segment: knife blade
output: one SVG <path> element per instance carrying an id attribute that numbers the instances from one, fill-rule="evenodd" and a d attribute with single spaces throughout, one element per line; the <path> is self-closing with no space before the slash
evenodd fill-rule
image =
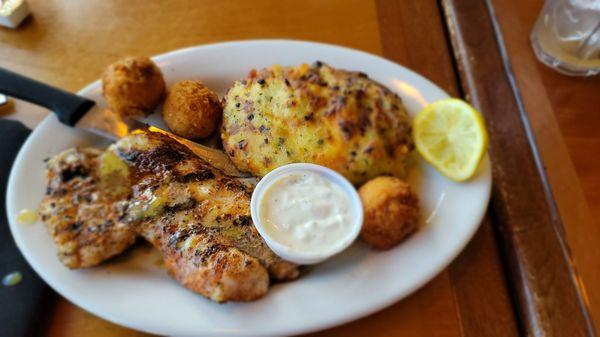
<path id="1" fill-rule="evenodd" d="M 206 160 L 210 164 L 231 176 L 240 177 L 248 177 L 248 175 L 239 171 L 224 152 L 217 149 L 199 144 L 173 134 L 158 127 L 150 125 L 132 118 L 123 118 L 110 110 L 105 108 L 101 108 L 94 106 L 87 112 L 83 116 L 74 126 L 79 128 L 111 140 L 116 141 L 130 134 L 136 130 L 148 130 L 154 132 L 160 132 L 176 140 L 186 146 L 198 156 Z"/>
<path id="2" fill-rule="evenodd" d="M 155 132 L 160 132 L 176 140 L 186 146 L 197 155 L 230 176 L 241 177 L 248 177 L 249 175 L 239 171 L 224 152 L 214 148 L 202 145 L 175 135 L 158 127 L 149 125 L 132 118 L 124 118 L 108 109 L 100 107 L 94 101 L 26 77 L 4 69 L 0 67 L 0 93 L 25 100 L 47 108 L 57 115 L 59 121 L 66 125 L 85 130 L 115 142 L 137 130 L 147 130 Z"/>

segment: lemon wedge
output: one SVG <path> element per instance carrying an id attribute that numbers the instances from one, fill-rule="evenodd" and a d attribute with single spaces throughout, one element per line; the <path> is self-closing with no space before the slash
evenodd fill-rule
<path id="1" fill-rule="evenodd" d="M 444 175 L 455 181 L 466 181 L 474 175 L 487 147 L 488 137 L 483 118 L 471 105 L 459 99 L 450 99 L 438 100 L 429 105 L 417 114 L 413 123 L 413 134 L 417 151 L 432 165 Z"/>

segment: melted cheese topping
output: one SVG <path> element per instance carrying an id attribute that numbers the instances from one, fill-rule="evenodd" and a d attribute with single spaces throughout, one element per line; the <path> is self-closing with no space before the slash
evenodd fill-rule
<path id="1" fill-rule="evenodd" d="M 17 222 L 20 224 L 31 224 L 35 223 L 38 219 L 38 216 L 36 212 L 28 209 L 24 209 L 20 211 L 16 217 Z"/>

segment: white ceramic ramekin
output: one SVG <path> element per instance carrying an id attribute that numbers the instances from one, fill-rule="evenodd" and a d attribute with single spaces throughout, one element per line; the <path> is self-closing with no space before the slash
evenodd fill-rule
<path id="1" fill-rule="evenodd" d="M 345 178 L 335 171 L 323 166 L 306 163 L 295 163 L 282 166 L 272 171 L 262 178 L 256 186 L 251 199 L 251 214 L 254 225 L 269 247 L 279 256 L 288 261 L 300 264 L 316 264 L 344 250 L 354 242 L 359 234 L 363 223 L 363 210 L 361 201 L 357 192 L 353 185 Z M 292 173 L 300 173 L 303 172 L 312 172 L 317 174 L 342 188 L 349 198 L 352 204 L 352 215 L 353 223 L 346 236 L 340 240 L 339 244 L 328 251 L 324 252 L 298 252 L 272 238 L 264 229 L 260 221 L 260 205 L 265 191 L 276 181 L 283 176 Z"/>

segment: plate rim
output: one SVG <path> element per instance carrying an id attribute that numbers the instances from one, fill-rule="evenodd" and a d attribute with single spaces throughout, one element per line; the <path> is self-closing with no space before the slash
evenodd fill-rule
<path id="1" fill-rule="evenodd" d="M 394 295 L 373 305 L 359 309 L 338 319 L 331 320 L 324 323 L 307 325 L 294 329 L 286 329 L 270 330 L 267 334 L 272 335 L 309 333 L 326 329 L 347 323 L 375 313 L 409 296 L 427 284 L 454 261 L 472 239 L 481 225 L 488 208 L 491 195 L 492 181 L 491 168 L 489 155 L 487 151 L 481 163 L 488 167 L 483 174 L 487 177 L 485 181 L 487 185 L 485 197 L 485 204 L 473 218 L 477 220 L 475 225 L 470 227 L 465 240 L 453 250 L 451 254 L 447 254 L 420 282 L 415 282 L 402 291 L 395 291 Z M 34 271 L 52 288 L 63 297 L 77 306 L 97 316 L 117 324 L 140 331 L 151 333 L 169 334 L 168 331 L 151 330 L 139 325 L 124 320 L 96 307 L 84 300 L 65 296 L 65 287 L 47 279 L 53 279 L 44 272 L 44 267 L 36 262 L 34 258 L 28 254 L 23 242 L 15 229 L 19 224 L 15 224 L 14 217 L 9 211 L 14 208 L 12 197 L 15 193 L 16 167 L 24 158 L 27 149 L 33 145 L 33 134 L 56 117 L 50 112 L 32 131 L 30 135 L 21 147 L 12 165 L 7 183 L 6 200 L 6 212 L 12 237 L 20 251 Z M 345 53 L 352 53 L 371 57 L 389 66 L 398 67 L 404 71 L 423 80 L 426 85 L 439 90 L 449 97 L 448 93 L 426 77 L 402 65 L 375 54 L 344 46 L 320 42 L 296 39 L 245 39 L 195 45 L 169 51 L 150 57 L 156 61 L 167 60 L 175 55 L 187 53 L 200 49 L 212 49 L 235 45 L 285 44 L 310 45 L 336 49 Z M 230 334 L 241 335 L 256 334 L 261 332 L 240 330 L 241 331 L 211 331 L 210 334 L 221 335 Z M 93 90 L 100 82 L 99 78 L 79 90 L 77 94 L 85 96 L 84 93 Z"/>

